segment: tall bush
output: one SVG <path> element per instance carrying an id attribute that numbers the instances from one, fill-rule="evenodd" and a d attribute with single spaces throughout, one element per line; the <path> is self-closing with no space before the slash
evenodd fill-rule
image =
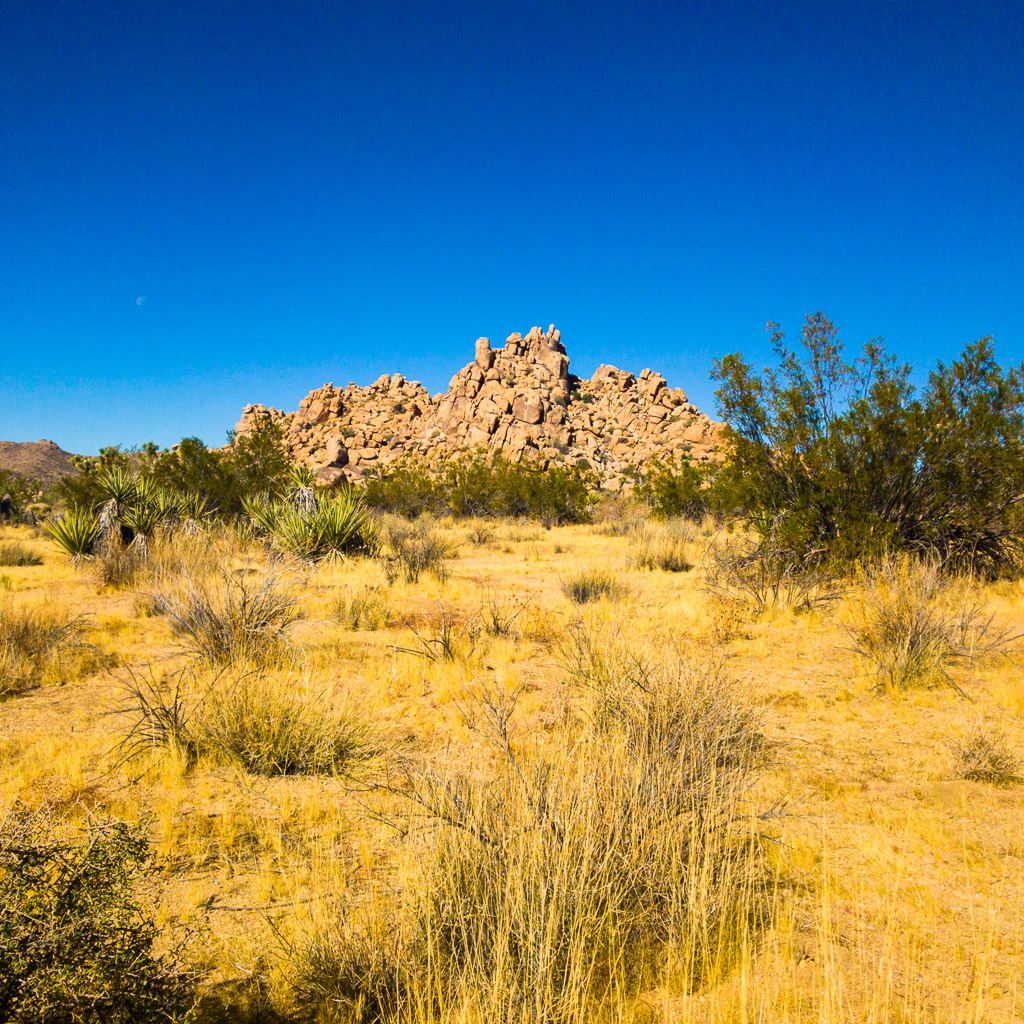
<path id="1" fill-rule="evenodd" d="M 738 354 L 726 355 L 713 366 L 721 412 L 728 423 L 729 463 L 724 473 L 740 506 L 757 529 L 774 532 L 775 542 L 806 554 L 815 550 L 846 561 L 891 550 L 926 551 L 940 556 L 948 567 L 994 576 L 1020 570 L 1024 552 L 1024 365 L 1008 368 L 998 365 L 991 337 L 967 346 L 956 362 L 937 365 L 920 391 L 912 384 L 910 367 L 887 354 L 878 340 L 865 345 L 860 357 L 848 362 L 834 324 L 821 311 L 805 318 L 801 354 L 788 347 L 777 324 L 768 325 L 779 366 L 759 373 Z"/>

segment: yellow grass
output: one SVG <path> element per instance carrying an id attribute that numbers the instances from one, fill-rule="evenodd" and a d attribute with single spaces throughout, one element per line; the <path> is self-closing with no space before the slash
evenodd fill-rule
<path id="1" fill-rule="evenodd" d="M 714 538 L 698 529 L 684 539 L 690 572 L 637 568 L 636 537 L 587 526 L 553 528 L 496 522 L 481 530 L 455 523 L 437 527 L 456 550 L 450 579 L 387 584 L 379 564 L 359 558 L 292 570 L 303 616 L 292 633 L 298 662 L 266 671 L 294 675 L 364 712 L 388 751 L 484 785 L 501 767 L 493 745 L 465 720 L 465 694 L 482 683 L 521 697 L 511 725 L 515 749 L 553 758 L 571 774 L 581 722 L 566 682 L 561 648 L 574 621 L 641 647 L 720 661 L 761 715 L 770 758 L 744 808 L 776 813 L 753 827 L 765 863 L 769 912 L 740 932 L 717 973 L 687 986 L 685 963 L 572 1018 L 669 1022 L 963 1022 L 998 1024 L 1024 1018 L 1024 788 L 957 780 L 948 744 L 980 723 L 998 727 L 1010 745 L 1024 752 L 1024 685 L 1013 657 L 959 661 L 948 669 L 963 694 L 939 679 L 903 692 L 877 692 L 871 670 L 854 651 L 848 628 L 860 610 L 858 590 L 825 608 L 798 614 L 781 607 L 760 618 L 702 590 L 701 549 Z M 318 937 L 341 944 L 357 933 L 378 953 L 413 923 L 410 914 L 432 860 L 430 830 L 399 834 L 384 821 L 408 814 L 401 795 L 361 791 L 337 776 L 260 777 L 208 756 L 191 765 L 174 751 L 153 747 L 125 760 L 118 749 L 125 722 L 106 713 L 117 703 L 122 666 L 171 673 L 188 663 L 163 617 L 153 614 L 136 591 L 104 589 L 88 566 L 71 567 L 48 540 L 9 526 L 0 539 L 27 542 L 45 558 L 43 566 L 3 567 L 0 606 L 11 609 L 58 608 L 83 616 L 94 657 L 0 702 L 0 812 L 18 801 L 78 816 L 93 808 L 149 824 L 163 893 L 156 914 L 168 937 L 194 929 L 192 954 L 209 1000 L 198 1019 L 218 1019 L 227 1004 L 237 1020 L 257 1019 L 261 1007 L 296 1014 L 296 976 L 286 950 Z M 207 574 L 261 563 L 265 555 L 219 534 L 209 548 L 159 556 L 161 571 Z M 484 1021 L 486 1000 L 470 990 L 459 1004 L 422 989 L 410 994 L 403 1019 Z M 338 598 L 370 587 L 384 593 L 392 620 L 378 629 L 353 629 L 334 615 Z M 577 605 L 563 595 L 562 580 L 595 567 L 617 576 L 627 596 Z M 987 611 L 1013 632 L 1024 632 L 1024 587 L 1004 583 L 977 591 Z M 454 617 L 460 633 L 451 660 L 418 653 L 444 614 Z M 508 635 L 493 636 L 478 626 L 482 607 L 496 598 L 517 614 Z"/>

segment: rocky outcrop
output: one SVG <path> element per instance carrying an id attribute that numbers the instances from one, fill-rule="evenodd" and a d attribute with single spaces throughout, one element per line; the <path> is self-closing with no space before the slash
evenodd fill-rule
<path id="1" fill-rule="evenodd" d="M 324 385 L 303 399 L 297 412 L 287 413 L 261 405 L 247 405 L 235 431 L 243 436 L 265 421 L 281 423 L 294 458 L 317 469 L 320 481 L 357 480 L 374 467 L 384 467 L 406 456 L 420 456 L 430 464 L 459 451 L 483 447 L 513 460 L 536 459 L 547 465 L 587 462 L 598 472 L 605 487 L 619 488 L 625 470 L 651 461 L 685 455 L 698 462 L 715 458 L 721 427 L 695 408 L 680 388 L 670 388 L 663 376 L 646 368 L 639 375 L 602 365 L 589 381 L 572 376 L 560 332 L 552 325 L 545 333 L 535 326 L 526 336 L 511 334 L 503 347 L 494 348 L 486 337 L 476 340 L 474 360 L 454 375 L 446 392 L 432 397 L 420 383 L 396 374 L 382 376 L 369 387 Z"/>

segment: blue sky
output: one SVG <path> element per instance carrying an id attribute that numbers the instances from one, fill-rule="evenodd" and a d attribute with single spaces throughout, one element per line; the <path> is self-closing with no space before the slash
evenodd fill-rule
<path id="1" fill-rule="evenodd" d="M 4 0 L 0 16 L 0 440 L 52 439 L 74 452 L 196 435 L 217 445 L 250 400 L 294 410 L 303 394 L 326 381 L 365 383 L 396 369 L 438 391 L 472 355 L 474 339 L 557 323 L 576 372 L 588 377 L 602 361 L 635 370 L 652 365 L 713 414 L 710 360 L 730 350 L 766 358 L 765 323 L 778 319 L 795 337 L 804 313 L 825 309 L 851 347 L 877 335 L 921 369 L 983 335 L 994 335 L 1004 363 L 1024 357 L 1024 9 L 1019 2 L 611 3 L 320 3 Z"/>

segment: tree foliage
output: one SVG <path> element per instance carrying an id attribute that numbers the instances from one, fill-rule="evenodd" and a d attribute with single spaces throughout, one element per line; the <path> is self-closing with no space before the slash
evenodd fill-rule
<path id="1" fill-rule="evenodd" d="M 413 518 L 425 512 L 440 515 L 527 518 L 563 523 L 588 522 L 596 499 L 597 477 L 588 466 L 544 466 L 531 462 L 513 463 L 500 454 L 487 455 L 474 451 L 448 459 L 436 467 L 428 467 L 419 462 L 407 461 L 368 479 L 365 485 L 365 499 L 368 506 Z"/>
<path id="2" fill-rule="evenodd" d="M 865 345 L 859 358 L 847 362 L 835 325 L 820 311 L 805 318 L 799 352 L 788 347 L 778 324 L 768 324 L 779 366 L 758 373 L 738 354 L 726 355 L 713 366 L 721 414 L 729 423 L 730 460 L 724 472 L 738 502 L 756 528 L 803 555 L 814 552 L 849 560 L 898 549 L 935 553 L 951 567 L 994 576 L 1020 569 L 1024 550 L 1024 365 L 1004 369 L 996 360 L 993 339 L 986 337 L 968 346 L 952 364 L 937 363 L 920 391 L 912 382 L 911 368 L 887 353 L 878 339 Z"/>

